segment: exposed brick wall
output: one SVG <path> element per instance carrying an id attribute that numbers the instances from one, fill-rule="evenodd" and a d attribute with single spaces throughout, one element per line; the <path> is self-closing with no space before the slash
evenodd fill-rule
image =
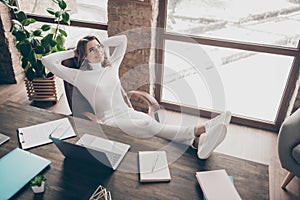
<path id="1" fill-rule="evenodd" d="M 156 18 L 155 14 L 157 9 L 157 6 L 154 0 L 135 1 L 129 0 L 108 0 L 108 35 L 110 36 L 120 34 L 126 34 L 128 41 L 127 52 L 120 67 L 120 78 L 123 86 L 126 91 L 139 89 L 148 92 L 150 91 L 150 87 L 149 62 L 151 58 L 151 43 L 153 35 L 151 33 L 151 27 L 156 27 Z M 136 109 L 145 111 L 146 107 L 137 100 L 133 100 L 133 105 Z"/>
<path id="2" fill-rule="evenodd" d="M 18 51 L 15 46 L 15 38 L 10 31 L 11 25 L 11 19 L 10 15 L 9 10 L 4 4 L 0 3 L 0 58 L 0 84 L 7 84 L 16 83 L 16 81 L 24 77 L 23 70 L 21 67 L 20 62 L 20 55 Z"/>
<path id="3" fill-rule="evenodd" d="M 6 10 L 4 6 L 4 9 L 1 9 L 0 28 L 0 52 L 1 50 L 0 57 L 0 83 L 3 84 L 7 84 L 16 83 L 15 75 L 13 70 L 12 65 L 11 55 L 9 51 L 8 42 L 5 36 L 5 28 L 2 22 L 2 21 L 6 21 L 2 19 L 2 10 L 4 11 Z M 2 8 L 3 8 L 3 4 L 1 3 L 0 3 Z"/>

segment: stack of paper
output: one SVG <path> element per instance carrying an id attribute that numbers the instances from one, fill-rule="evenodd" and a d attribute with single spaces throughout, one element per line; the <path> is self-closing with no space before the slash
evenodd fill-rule
<path id="1" fill-rule="evenodd" d="M 220 170 L 218 170 L 206 171 L 196 172 L 196 177 L 199 183 L 203 193 L 207 200 L 217 200 L 224 199 L 237 200 L 241 200 L 241 198 L 239 194 L 230 179 L 228 175 L 224 169 Z"/>
<path id="2" fill-rule="evenodd" d="M 171 180 L 171 178 L 167 160 L 166 152 L 164 151 L 140 151 L 139 154 L 139 161 L 140 177 L 140 181 L 143 182 L 167 182 Z"/>

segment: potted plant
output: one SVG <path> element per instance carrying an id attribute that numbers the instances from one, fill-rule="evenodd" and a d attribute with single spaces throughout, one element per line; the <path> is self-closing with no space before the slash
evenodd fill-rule
<path id="1" fill-rule="evenodd" d="M 38 175 L 34 177 L 31 181 L 31 187 L 34 193 L 40 193 L 44 192 L 45 188 L 45 184 L 46 178 L 42 175 Z"/>
<path id="2" fill-rule="evenodd" d="M 21 55 L 21 63 L 23 70 L 24 68 L 26 86 L 29 100 L 50 100 L 54 98 L 55 102 L 57 98 L 54 79 L 54 75 L 45 68 L 41 61 L 42 57 L 51 53 L 65 50 L 64 44 L 67 34 L 60 26 L 62 22 L 70 25 L 70 10 L 67 10 L 67 3 L 63 0 L 51 0 L 57 5 L 58 9 L 48 8 L 47 12 L 52 15 L 56 24 L 53 28 L 48 24 L 43 24 L 39 27 L 35 26 L 36 20 L 32 18 L 28 18 L 24 12 L 14 5 L 14 0 L 0 0 L 4 4 L 9 7 L 12 17 L 12 26 L 11 31 L 16 39 L 16 47 Z M 54 88 L 54 90 L 50 90 Z"/>

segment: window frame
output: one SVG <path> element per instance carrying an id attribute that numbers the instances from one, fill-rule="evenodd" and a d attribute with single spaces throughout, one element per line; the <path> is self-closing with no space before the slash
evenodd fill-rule
<path id="1" fill-rule="evenodd" d="M 85 28 L 90 28 L 102 30 L 108 30 L 108 28 L 107 24 L 104 23 L 90 22 L 82 20 L 70 20 L 70 26 L 80 27 Z M 42 22 L 54 24 L 54 18 L 45 16 L 46 15 L 42 15 L 31 13 L 26 13 L 27 17 L 32 18 L 39 22 Z M 18 8 L 20 8 L 20 6 L 18 0 L 16 0 L 15 3 Z M 62 25 L 68 25 L 67 23 L 61 22 Z"/>
<path id="2" fill-rule="evenodd" d="M 178 112 L 182 109 L 186 113 L 203 117 L 210 118 L 214 113 L 213 111 L 206 109 L 197 109 L 164 102 L 162 102 L 162 88 L 161 86 L 163 82 L 163 67 L 159 67 L 164 65 L 164 52 L 163 52 L 165 40 L 173 40 L 183 42 L 188 42 L 195 41 L 202 45 L 206 45 L 220 47 L 243 50 L 252 51 L 256 52 L 289 56 L 293 57 L 292 65 L 288 77 L 287 84 L 286 84 L 274 122 L 270 122 L 262 120 L 238 116 L 233 114 L 231 122 L 242 125 L 278 132 L 279 129 L 286 116 L 291 100 L 299 74 L 300 56 L 300 42 L 299 40 L 297 48 L 289 47 L 283 47 L 279 46 L 237 41 L 225 39 L 218 39 L 210 37 L 196 36 L 179 33 L 171 33 L 166 31 L 167 19 L 167 10 L 168 0 L 164 1 L 160 1 L 159 6 L 158 28 L 164 30 L 157 37 L 157 44 L 160 44 L 160 48 L 156 48 L 156 57 L 158 65 L 155 68 L 155 83 L 156 81 L 154 92 L 155 97 L 162 106 L 167 109 Z"/>

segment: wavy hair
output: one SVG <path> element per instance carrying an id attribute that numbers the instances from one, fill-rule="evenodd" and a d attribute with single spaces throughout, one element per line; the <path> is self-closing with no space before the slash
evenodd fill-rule
<path id="1" fill-rule="evenodd" d="M 77 67 L 78 69 L 87 70 L 92 70 L 92 69 L 88 62 L 86 58 L 86 46 L 89 41 L 95 40 L 100 44 L 102 48 L 104 47 L 101 43 L 99 39 L 95 36 L 91 35 L 88 35 L 84 37 L 77 42 L 76 50 L 77 58 Z M 104 50 L 104 59 L 102 63 L 101 62 L 102 67 L 112 66 L 109 60 L 108 59 L 107 53 Z"/>

